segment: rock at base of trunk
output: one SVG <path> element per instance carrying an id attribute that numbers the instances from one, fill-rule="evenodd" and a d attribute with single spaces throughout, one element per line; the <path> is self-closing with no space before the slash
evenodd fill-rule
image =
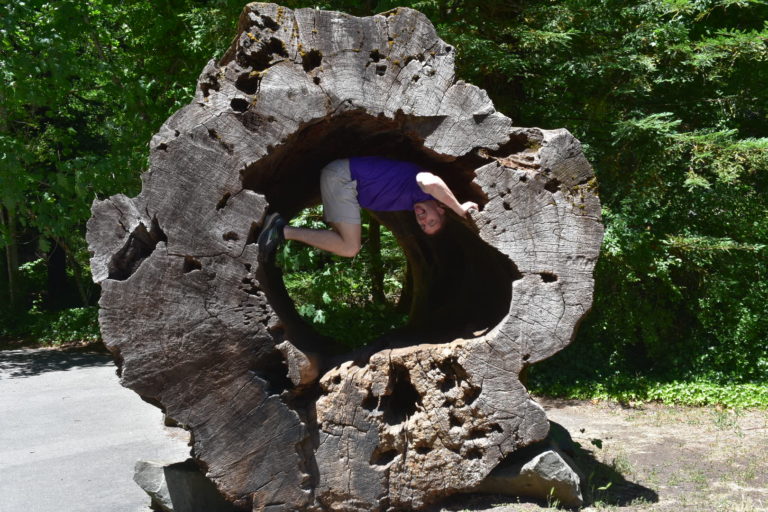
<path id="1" fill-rule="evenodd" d="M 474 492 L 511 495 L 531 498 L 568 507 L 581 507 L 584 503 L 584 494 L 582 488 L 584 480 L 583 474 L 568 453 L 570 448 L 563 445 L 563 430 L 569 441 L 570 436 L 560 425 L 553 424 L 548 438 L 541 442 L 513 454 L 493 470 L 485 480 L 476 488 Z"/>
<path id="2" fill-rule="evenodd" d="M 134 471 L 134 481 L 151 497 L 153 508 L 165 512 L 234 512 L 234 508 L 220 495 L 213 483 L 200 473 L 194 462 L 190 459 L 183 462 L 157 462 L 140 460 L 136 463 Z"/>

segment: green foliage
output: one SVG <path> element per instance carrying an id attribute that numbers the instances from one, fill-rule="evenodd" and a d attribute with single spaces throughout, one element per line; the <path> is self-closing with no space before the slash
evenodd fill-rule
<path id="1" fill-rule="evenodd" d="M 29 310 L 19 314 L 0 313 L 0 339 L 48 345 L 59 345 L 67 343 L 86 343 L 101 340 L 98 322 L 98 308 L 94 306 L 82 308 L 72 308 L 59 311 L 46 311 L 34 306 Z"/>
<path id="2" fill-rule="evenodd" d="M 373 288 L 375 260 L 367 233 L 371 222 L 366 216 L 363 223 L 364 231 L 361 252 L 354 258 L 343 258 L 294 242 L 286 243 L 278 257 L 278 264 L 282 268 L 285 285 L 299 312 L 318 332 L 335 338 L 353 347 L 358 347 L 384 333 L 405 324 L 406 315 L 398 309 L 397 305 L 405 272 L 405 263 L 402 253 L 390 230 L 381 229 L 381 260 L 385 301 L 379 302 L 375 301 Z M 314 207 L 304 211 L 291 222 L 292 226 L 320 229 L 327 229 L 322 220 L 322 208 Z"/>
<path id="3" fill-rule="evenodd" d="M 52 311 L 46 310 L 44 293 L 46 280 L 46 261 L 40 258 L 20 265 L 19 272 L 26 294 L 32 298 L 30 307 L 22 311 L 0 310 L 0 339 L 27 341 L 51 345 L 59 345 L 63 343 L 81 343 L 101 340 L 98 322 L 98 308 L 94 306 L 74 308 Z"/>
<path id="4" fill-rule="evenodd" d="M 617 400 L 622 403 L 631 404 L 654 401 L 689 406 L 719 405 L 730 408 L 768 408 L 768 383 L 762 382 L 751 383 L 715 382 L 711 380 L 663 380 L 625 373 L 617 373 L 608 376 L 578 375 L 573 374 L 566 376 L 552 372 L 533 370 L 529 381 L 530 389 L 536 394 L 575 399 Z"/>
<path id="5" fill-rule="evenodd" d="M 548 378 L 565 374 L 602 385 L 591 393 L 614 393 L 620 398 L 625 390 L 643 390 L 637 379 L 624 377 L 637 374 L 663 382 L 669 379 L 708 380 L 714 386 L 762 384 L 766 381 L 768 357 L 764 341 L 768 335 L 763 281 L 767 271 L 768 199 L 766 192 L 766 72 L 768 68 L 764 3 L 636 2 L 632 4 L 564 2 L 550 8 L 544 2 L 536 5 L 553 16 L 539 18 L 530 8 L 523 9 L 529 26 L 545 27 L 567 11 L 572 36 L 567 52 L 548 46 L 547 54 L 530 61 L 529 75 L 521 78 L 526 101 L 519 104 L 521 124 L 568 127 L 586 143 L 589 155 L 595 164 L 604 207 L 605 243 L 597 271 L 594 309 L 574 344 L 579 347 L 544 363 L 539 371 Z M 672 399 L 674 392 L 668 390 L 647 396 Z M 580 387 L 582 396 L 589 394 L 589 387 Z M 609 384 L 619 378 L 625 386 Z M 569 371 L 577 360 L 578 371 Z"/>
<path id="6" fill-rule="evenodd" d="M 11 317 L 30 308 L 41 292 L 32 290 L 23 279 L 15 280 L 15 255 L 20 255 L 21 262 L 49 257 L 53 246 L 65 250 L 71 286 L 79 290 L 81 305 L 91 303 L 84 231 L 92 200 L 118 193 L 135 194 L 139 187 L 139 174 L 147 167 L 147 142 L 166 117 L 188 102 L 194 90 L 195 79 L 206 61 L 225 49 L 243 3 L 231 1 L 114 2 L 107 0 L 45 2 L 41 0 L 0 3 L 0 76 L 4 82 L 0 94 L 0 247 L 9 257 L 1 281 L 3 310 Z M 204 24 L 205 16 L 216 15 Z M 16 305 L 5 297 L 18 299 Z"/>
<path id="7" fill-rule="evenodd" d="M 79 343 L 97 341 L 101 339 L 98 323 L 98 307 L 89 307 L 85 308 L 72 308 L 57 312 L 45 312 L 32 319 L 34 323 L 28 333 L 39 341 L 47 344 L 54 345 L 77 342 Z"/>
<path id="8" fill-rule="evenodd" d="M 458 76 L 487 90 L 497 107 L 521 126 L 566 127 L 580 139 L 597 172 L 607 234 L 597 269 L 594 307 L 571 348 L 532 370 L 537 389 L 591 396 L 637 397 L 692 403 L 708 400 L 732 403 L 765 402 L 762 390 L 768 375 L 768 284 L 768 43 L 768 4 L 762 0 L 580 0 L 512 2 L 505 0 L 322 0 L 318 2 L 286 0 L 286 6 L 340 9 L 360 16 L 404 6 L 420 9 L 433 21 L 441 37 L 457 48 Z M 0 5 L 0 72 L 4 85 L 0 94 L 0 241 L 7 255 L 19 254 L 21 264 L 48 257 L 53 246 L 65 247 L 73 283 L 88 277 L 83 230 L 90 200 L 119 192 L 135 194 L 140 171 L 146 168 L 146 141 L 168 115 L 190 99 L 195 78 L 206 61 L 224 51 L 243 3 L 228 0 L 149 2 L 31 0 Z M 363 326 L 381 318 L 381 329 L 392 325 L 403 263 L 389 234 L 383 234 L 387 304 L 383 315 L 371 298 L 370 257 L 365 251 L 353 260 L 337 259 L 288 244 L 283 255 L 286 282 L 303 314 L 322 330 L 355 343 L 374 334 Z M 42 308 L 43 263 L 34 263 L 17 277 L 29 311 Z M 316 211 L 297 222 L 318 222 Z M 354 326 L 347 317 L 355 312 L 360 322 Z"/>

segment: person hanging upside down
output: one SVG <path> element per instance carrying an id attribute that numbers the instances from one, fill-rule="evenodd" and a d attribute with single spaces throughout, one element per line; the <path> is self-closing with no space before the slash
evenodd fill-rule
<path id="1" fill-rule="evenodd" d="M 375 211 L 389 211 L 412 210 L 421 229 L 428 235 L 436 234 L 444 226 L 447 207 L 463 218 L 470 209 L 478 209 L 477 203 L 471 202 L 459 203 L 450 189 L 441 178 L 422 169 L 417 164 L 381 157 L 371 156 L 367 157 L 354 157 L 332 161 L 322 169 L 320 180 L 324 217 L 331 229 L 323 230 L 288 226 L 286 221 L 279 213 L 268 214 L 258 241 L 260 259 L 264 261 L 272 257 L 277 246 L 285 240 L 294 240 L 345 257 L 353 257 L 359 252 L 361 245 L 361 207 Z"/>

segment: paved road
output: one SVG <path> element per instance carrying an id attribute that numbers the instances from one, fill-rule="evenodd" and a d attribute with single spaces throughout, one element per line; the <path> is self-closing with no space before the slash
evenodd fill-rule
<path id="1" fill-rule="evenodd" d="M 149 498 L 132 480 L 134 463 L 139 459 L 158 460 L 184 460 L 190 451 L 185 438 L 178 430 L 163 428 L 161 411 L 141 400 L 135 393 L 120 386 L 110 357 L 102 354 L 60 352 L 43 350 L 0 351 L 0 512 L 135 512 L 148 510 Z"/>

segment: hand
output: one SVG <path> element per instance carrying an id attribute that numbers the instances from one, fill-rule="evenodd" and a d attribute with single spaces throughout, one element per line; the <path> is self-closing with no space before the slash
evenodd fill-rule
<path id="1" fill-rule="evenodd" d="M 478 211 L 479 209 L 478 205 L 474 202 L 469 201 L 464 203 L 460 206 L 462 211 L 463 211 L 465 217 L 468 217 L 468 213 L 471 209 L 472 210 Z"/>

